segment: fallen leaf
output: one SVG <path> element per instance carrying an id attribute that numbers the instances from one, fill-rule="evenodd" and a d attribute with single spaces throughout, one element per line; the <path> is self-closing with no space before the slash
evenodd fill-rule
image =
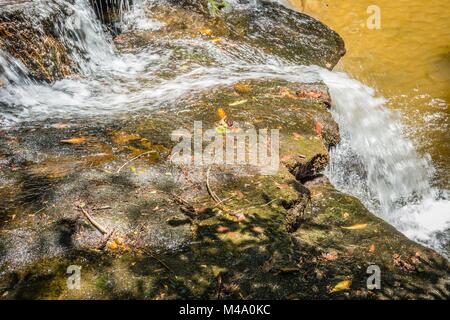
<path id="1" fill-rule="evenodd" d="M 335 285 L 331 291 L 329 292 L 332 293 L 333 293 L 349 289 L 352 283 L 352 280 L 344 280 Z"/>
<path id="2" fill-rule="evenodd" d="M 365 224 L 357 224 L 347 227 L 342 227 L 343 229 L 350 230 L 359 230 L 364 229 L 369 225 Z"/>
<path id="3" fill-rule="evenodd" d="M 52 127 L 58 129 L 62 129 L 71 127 L 70 126 L 70 125 L 66 123 L 55 123 L 57 124 L 53 124 Z"/>
<path id="4" fill-rule="evenodd" d="M 335 252 L 330 252 L 322 254 L 322 256 L 325 260 L 330 261 L 334 261 L 338 259 L 338 254 Z"/>
<path id="5" fill-rule="evenodd" d="M 301 137 L 301 135 L 295 132 L 293 134 L 295 140 L 299 140 Z"/>
<path id="6" fill-rule="evenodd" d="M 203 35 L 207 36 L 211 36 L 213 34 L 212 30 L 207 28 L 202 28 L 204 29 L 200 29 L 199 32 Z"/>
<path id="7" fill-rule="evenodd" d="M 348 212 L 344 212 L 342 215 L 342 217 L 344 220 L 348 219 L 350 215 L 349 214 Z"/>
<path id="8" fill-rule="evenodd" d="M 376 245 L 372 244 L 369 249 L 369 252 L 374 253 L 375 251 L 375 246 Z"/>
<path id="9" fill-rule="evenodd" d="M 219 108 L 217 111 L 217 113 L 220 119 L 222 119 L 226 118 L 227 114 L 226 116 L 226 113 L 223 108 Z"/>
<path id="10" fill-rule="evenodd" d="M 322 97 L 322 93 L 313 91 L 300 91 L 296 92 L 297 96 L 301 98 L 311 97 L 312 98 L 320 98 Z"/>
<path id="11" fill-rule="evenodd" d="M 219 43 L 223 40 L 220 38 L 215 38 L 211 40 L 211 42 L 215 43 Z"/>
<path id="12" fill-rule="evenodd" d="M 287 88 L 284 87 L 280 89 L 280 94 L 284 97 L 294 98 L 295 100 L 296 96 Z"/>
<path id="13" fill-rule="evenodd" d="M 237 101 L 235 102 L 228 105 L 230 106 L 236 106 L 244 104 L 248 102 L 248 100 L 246 99 L 244 100 Z"/>
<path id="14" fill-rule="evenodd" d="M 251 87 L 249 85 L 241 83 L 238 83 L 233 86 L 233 87 L 236 92 L 240 94 L 247 94 L 251 92 Z"/>
<path id="15" fill-rule="evenodd" d="M 112 138 L 113 143 L 118 144 L 125 144 L 131 141 L 140 140 L 142 137 L 138 134 L 134 133 L 130 133 L 123 131 L 118 131 L 113 133 Z"/>
<path id="16" fill-rule="evenodd" d="M 117 250 L 119 246 L 117 242 L 116 241 L 113 241 L 109 242 L 107 246 L 109 250 Z"/>
<path id="17" fill-rule="evenodd" d="M 60 141 L 61 143 L 72 144 L 81 144 L 87 141 L 87 138 L 83 137 L 78 137 L 80 138 L 74 138 L 62 140 Z"/>
<path id="18" fill-rule="evenodd" d="M 318 120 L 315 125 L 315 128 L 317 135 L 321 136 L 322 134 L 322 125 Z"/>
<path id="19" fill-rule="evenodd" d="M 220 226 L 216 228 L 217 232 L 222 233 L 228 233 L 230 231 L 229 228 L 228 228 L 224 226 Z"/>
<path id="20" fill-rule="evenodd" d="M 264 229 L 260 227 L 253 227 L 252 230 L 256 233 L 260 234 L 264 233 Z"/>

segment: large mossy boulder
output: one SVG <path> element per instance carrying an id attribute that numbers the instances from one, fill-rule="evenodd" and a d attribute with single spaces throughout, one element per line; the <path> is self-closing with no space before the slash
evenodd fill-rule
<path id="1" fill-rule="evenodd" d="M 201 14 L 213 20 L 216 27 L 222 30 L 228 37 L 237 41 L 245 42 L 262 49 L 271 54 L 276 55 L 291 63 L 309 65 L 313 64 L 332 69 L 346 52 L 344 42 L 338 34 L 322 23 L 307 15 L 289 9 L 275 2 L 269 1 L 258 1 L 254 4 L 248 5 L 243 4 L 230 7 L 231 5 L 219 5 L 227 2 L 202 0 L 186 0 L 182 1 L 171 1 L 176 5 Z M 212 9 L 211 2 L 217 2 L 220 4 Z"/>

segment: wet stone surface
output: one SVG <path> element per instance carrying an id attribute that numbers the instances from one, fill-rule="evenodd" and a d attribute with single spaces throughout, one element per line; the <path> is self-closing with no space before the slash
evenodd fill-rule
<path id="1" fill-rule="evenodd" d="M 320 97 L 313 97 L 320 84 L 307 92 L 302 84 L 266 80 L 241 82 L 198 95 L 186 96 L 175 108 L 142 114 L 122 122 L 81 125 L 74 122 L 48 124 L 46 128 L 27 126 L 2 133 L 2 174 L 6 182 L 1 189 L 1 287 L 3 298 L 135 298 L 158 299 L 185 298 L 276 298 L 448 298 L 448 263 L 436 253 L 410 241 L 370 213 L 354 198 L 338 192 L 316 170 L 307 182 L 297 181 L 288 168 L 309 168 L 308 164 L 320 155 L 327 157 L 327 143 L 321 131 L 317 132 L 317 121 L 325 128 L 336 128 L 326 104 Z M 264 176 L 249 166 L 183 166 L 169 161 L 170 152 L 176 143 L 169 138 L 172 131 L 181 128 L 192 129 L 194 120 L 202 120 L 204 129 L 218 127 L 217 106 L 222 106 L 234 128 L 280 127 L 282 164 L 276 175 Z M 383 271 L 383 291 L 368 291 L 365 284 L 367 266 L 376 263 Z M 82 285 L 80 290 L 68 290 L 66 269 L 70 265 L 82 265 Z M 108 231 L 115 230 L 107 240 L 86 218 L 81 209 L 85 210 Z M 352 279 L 352 284 L 348 290 L 333 292 L 334 285 Z M 218 204 L 210 195 L 211 190 L 221 200 Z"/>
<path id="2" fill-rule="evenodd" d="M 188 298 L 227 299 L 324 299 L 449 298 L 449 266 L 447 261 L 436 253 L 411 241 L 366 210 L 358 200 L 335 190 L 322 174 L 329 158 L 328 149 L 340 141 L 339 130 L 329 111 L 331 103 L 327 87 L 321 83 L 299 83 L 265 79 L 240 81 L 238 77 L 218 86 L 190 90 L 180 98 L 155 108 L 115 117 L 28 122 L 0 132 L 0 296 L 4 299 L 74 299 L 112 298 L 165 299 Z M 195 68 L 230 64 L 234 61 L 257 63 L 284 61 L 333 67 L 344 52 L 342 40 L 325 26 L 273 4 L 262 4 L 253 11 L 223 11 L 212 16 L 201 1 L 181 1 L 176 5 L 153 5 L 147 14 L 165 25 L 159 30 L 126 33 L 114 39 L 121 52 L 137 52 L 144 47 L 159 48 L 162 57 L 157 80 L 143 77 L 140 83 L 170 79 Z M 262 175 L 259 169 L 249 165 L 184 165 L 172 162 L 171 153 L 177 142 L 170 138 L 174 130 L 183 129 L 193 133 L 194 121 L 202 121 L 203 129 L 241 132 L 248 129 L 280 129 L 280 166 L 274 175 Z M 367 267 L 374 264 L 382 269 L 382 290 L 367 290 Z M 67 269 L 71 264 L 82 267 L 80 290 L 70 290 L 67 286 Z"/>

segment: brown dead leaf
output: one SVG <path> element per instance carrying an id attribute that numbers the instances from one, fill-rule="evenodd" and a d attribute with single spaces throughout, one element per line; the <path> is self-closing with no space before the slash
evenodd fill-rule
<path id="1" fill-rule="evenodd" d="M 122 145 L 127 143 L 131 141 L 140 140 L 141 138 L 142 137 L 138 134 L 125 132 L 126 131 L 117 131 L 113 133 L 112 138 L 112 142 L 116 144 Z"/>
<path id="2" fill-rule="evenodd" d="M 200 29 L 199 32 L 203 35 L 208 36 L 212 36 L 213 33 L 211 29 L 207 28 L 202 28 L 204 29 Z"/>
<path id="3" fill-rule="evenodd" d="M 280 92 L 281 96 L 290 98 L 294 99 L 298 98 L 292 93 L 292 91 L 285 87 L 282 87 L 280 90 Z"/>
<path id="4" fill-rule="evenodd" d="M 223 233 L 228 233 L 230 231 L 228 227 L 222 226 L 218 226 L 216 230 L 218 231 L 216 232 Z"/>
<path id="5" fill-rule="evenodd" d="M 318 120 L 315 125 L 315 128 L 317 135 L 321 136 L 322 134 L 322 125 Z"/>
<path id="6" fill-rule="evenodd" d="M 65 123 L 57 123 L 55 124 L 54 124 L 51 126 L 52 128 L 61 129 L 69 128 L 70 126 L 69 124 Z"/>
<path id="7" fill-rule="evenodd" d="M 76 138 L 72 138 L 59 141 L 62 143 L 69 144 L 81 144 L 85 143 L 88 139 L 85 137 L 80 137 Z"/>
<path id="8" fill-rule="evenodd" d="M 342 227 L 343 229 L 350 230 L 359 230 L 364 229 L 369 225 L 365 224 L 357 224 L 347 227 Z"/>
<path id="9" fill-rule="evenodd" d="M 338 259 L 338 255 L 337 252 L 329 252 L 327 253 L 323 253 L 322 256 L 325 260 L 330 261 L 334 261 Z"/>
<path id="10" fill-rule="evenodd" d="M 239 94 L 247 94 L 251 92 L 251 87 L 249 85 L 242 83 L 238 83 L 233 86 L 233 87 L 235 91 Z"/>
<path id="11" fill-rule="evenodd" d="M 264 229 L 260 227 L 253 227 L 252 230 L 254 232 L 260 234 L 264 233 Z"/>
<path id="12" fill-rule="evenodd" d="M 301 139 L 301 135 L 295 132 L 293 134 L 295 140 L 297 140 Z"/>
<path id="13" fill-rule="evenodd" d="M 400 255 L 396 253 L 396 254 L 393 255 L 394 265 L 406 271 L 408 271 L 410 272 L 415 270 L 416 269 L 412 264 L 407 261 L 403 259 L 402 259 Z"/>

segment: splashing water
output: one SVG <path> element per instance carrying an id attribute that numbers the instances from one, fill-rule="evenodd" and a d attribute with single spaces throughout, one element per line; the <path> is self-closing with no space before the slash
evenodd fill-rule
<path id="1" fill-rule="evenodd" d="M 0 116 L 5 126 L 29 120 L 42 121 L 51 118 L 81 118 L 103 116 L 113 117 L 118 114 L 158 108 L 164 104 L 169 104 L 186 94 L 207 89 L 215 86 L 231 84 L 246 79 L 273 78 L 296 82 L 313 82 L 321 80 L 328 85 L 333 102 L 333 114 L 341 129 L 342 143 L 331 152 L 331 159 L 327 174 L 332 182 L 338 189 L 358 197 L 370 210 L 389 222 L 409 237 L 447 254 L 444 247 L 450 240 L 444 239 L 450 227 L 450 202 L 446 193 L 433 189 L 430 183 L 433 172 L 429 159 L 419 157 L 411 141 L 402 137 L 402 129 L 398 115 L 384 107 L 385 99 L 376 97 L 372 89 L 342 73 L 331 72 L 318 67 L 289 65 L 284 61 L 255 49 L 241 45 L 230 46 L 228 51 L 200 39 L 190 39 L 176 44 L 205 51 L 215 60 L 215 66 L 194 65 L 168 78 L 158 76 L 159 72 L 172 68 L 169 63 L 174 50 L 169 46 L 148 46 L 130 53 L 122 54 L 117 53 L 111 40 L 102 30 L 86 0 L 76 0 L 73 5 L 73 21 L 66 21 L 59 31 L 61 38 L 68 47 L 81 46 L 86 54 L 78 56 L 75 49 L 74 57 L 81 66 L 83 78 L 70 78 L 58 81 L 51 85 L 38 84 L 28 78 L 26 68 L 10 56 L 0 52 L 0 79 L 8 84 L 0 90 Z M 136 16 L 145 20 L 142 7 L 137 6 L 136 10 L 124 15 L 124 21 L 130 29 L 136 28 Z M 75 33 L 85 35 L 73 38 L 69 34 Z"/>
<path id="2" fill-rule="evenodd" d="M 334 105 L 333 114 L 340 127 L 342 142 L 331 153 L 331 161 L 327 172 L 331 182 L 340 190 L 358 197 L 367 208 L 389 222 L 406 235 L 438 250 L 448 256 L 449 252 L 445 248 L 449 241 L 448 236 L 450 228 L 450 203 L 448 193 L 433 189 L 430 183 L 434 171 L 429 157 L 419 158 L 412 142 L 402 136 L 402 129 L 398 115 L 384 107 L 385 99 L 375 97 L 374 90 L 366 86 L 342 73 L 322 72 L 322 78 L 329 88 Z"/>

